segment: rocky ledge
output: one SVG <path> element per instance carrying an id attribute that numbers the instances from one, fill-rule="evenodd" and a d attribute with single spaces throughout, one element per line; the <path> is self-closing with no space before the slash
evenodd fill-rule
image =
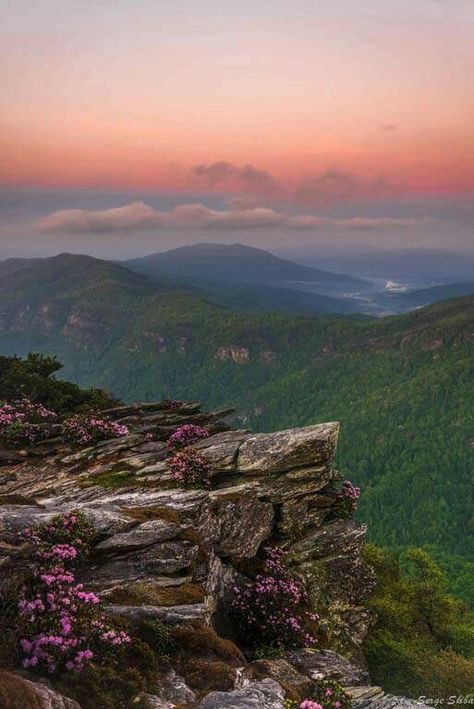
<path id="1" fill-rule="evenodd" d="M 132 619 L 150 618 L 212 637 L 207 646 L 197 643 L 194 659 L 211 678 L 205 687 L 175 667 L 160 678 L 158 694 L 145 697 L 149 707 L 167 709 L 174 707 L 281 709 L 288 692 L 310 691 L 319 678 L 335 678 L 351 690 L 356 706 L 384 709 L 411 704 L 409 700 L 390 697 L 370 685 L 360 648 L 371 620 L 364 604 L 373 584 L 372 574 L 360 558 L 366 528 L 336 514 L 336 487 L 339 477 L 332 465 L 340 426 L 335 422 L 267 434 L 228 430 L 227 411 L 203 413 L 198 405 L 163 403 L 117 407 L 106 414 L 129 428 L 130 435 L 74 451 L 55 439 L 18 453 L 21 463 L 4 454 L 0 473 L 0 561 L 4 577 L 27 562 L 27 545 L 18 533 L 59 513 L 81 509 L 99 531 L 100 537 L 86 566 L 81 571 L 83 581 L 106 601 L 108 613 Z M 292 567 L 305 577 L 313 605 L 321 615 L 320 649 L 292 652 L 281 658 L 248 662 L 228 638 L 231 634 L 228 613 L 230 589 L 267 541 L 287 549 Z M 178 489 L 168 467 L 166 439 L 184 422 L 205 426 L 211 435 L 193 446 L 211 463 L 211 489 Z M 24 684 L 24 691 L 36 693 L 38 707 L 80 707 L 30 676 L 9 673 L 9 683 Z M 213 667 L 219 666 L 218 681 L 213 685 Z M 221 686 L 225 666 L 225 692 Z"/>

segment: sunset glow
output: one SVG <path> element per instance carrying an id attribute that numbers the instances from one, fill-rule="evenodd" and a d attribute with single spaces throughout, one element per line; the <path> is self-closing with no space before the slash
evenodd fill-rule
<path id="1" fill-rule="evenodd" d="M 131 199 L 100 204 L 107 209 L 145 200 L 145 192 L 159 199 L 165 194 L 184 204 L 237 197 L 253 199 L 257 205 L 315 215 L 325 209 L 364 204 L 348 217 L 367 217 L 371 204 L 437 199 L 470 201 L 474 193 L 474 93 L 472 70 L 474 63 L 474 6 L 470 0 L 358 0 L 299 0 L 265 0 L 231 3 L 148 0 L 103 0 L 99 2 L 8 0 L 0 8 L 1 34 L 2 95 L 0 184 L 7 190 L 62 190 L 63 198 L 33 216 L 43 218 L 54 211 L 91 206 L 75 198 L 81 190 L 131 192 Z M 381 216 L 403 217 L 392 210 Z"/>
<path id="2" fill-rule="evenodd" d="M 4 70 L 2 133 L 2 181 L 13 184 L 152 187 L 174 189 L 196 188 L 198 182 L 192 172 L 194 164 L 226 161 L 266 170 L 290 194 L 301 177 L 333 167 L 369 177 L 383 176 L 405 190 L 452 193 L 474 189 L 474 94 L 472 85 L 474 8 L 470 2 L 439 3 L 429 0 L 406 4 L 391 0 L 359 2 L 244 3 L 239 8 L 221 7 L 214 2 L 190 3 L 139 2 L 63 3 L 50 0 L 36 5 L 24 0 L 4 4 L 2 65 Z"/>

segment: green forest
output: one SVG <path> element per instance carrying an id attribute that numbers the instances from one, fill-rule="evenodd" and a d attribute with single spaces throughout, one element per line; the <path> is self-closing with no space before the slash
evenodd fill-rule
<path id="1" fill-rule="evenodd" d="M 125 400 L 187 399 L 201 401 L 206 407 L 234 406 L 234 426 L 256 430 L 270 430 L 331 420 L 341 421 L 337 464 L 342 474 L 363 488 L 358 519 L 368 524 L 370 540 L 399 552 L 413 544 L 428 550 L 448 576 L 450 591 L 474 605 L 474 524 L 473 520 L 474 420 L 474 297 L 449 300 L 408 314 L 379 320 L 360 316 L 305 317 L 257 312 L 240 313 L 167 284 L 156 285 L 118 265 L 81 257 L 63 256 L 3 277 L 1 289 L 3 326 L 1 348 L 4 354 L 39 352 L 57 356 L 65 365 L 62 376 L 82 386 L 100 387 Z"/>
<path id="2" fill-rule="evenodd" d="M 426 552 L 418 548 L 410 548 L 399 558 L 392 552 L 368 544 L 365 552 L 366 560 L 375 570 L 377 582 L 375 591 L 368 604 L 376 619 L 365 641 L 364 650 L 370 669 L 372 681 L 395 693 L 404 693 L 413 697 L 437 698 L 444 704 L 452 703 L 452 696 L 465 697 L 472 696 L 474 685 L 474 620 L 472 612 L 466 605 L 446 593 L 444 575 Z"/>
<path id="3" fill-rule="evenodd" d="M 451 586 L 457 594 L 469 596 L 469 573 L 473 573 L 465 558 L 445 555 L 441 552 L 443 537 L 439 537 L 439 544 L 432 544 L 433 555 L 429 555 L 424 549 L 400 545 L 395 533 L 385 542 L 393 549 L 367 544 L 364 553 L 365 561 L 375 571 L 375 589 L 367 601 L 374 618 L 363 647 L 373 681 L 392 693 L 403 693 L 411 697 L 434 696 L 447 700 L 455 692 L 460 696 L 468 696 L 474 686 L 474 616 L 469 604 L 448 593 L 448 578 L 440 567 L 444 565 L 452 572 Z M 0 400 L 11 400 L 23 396 L 46 405 L 65 415 L 112 404 L 113 400 L 101 390 L 81 388 L 57 377 L 62 365 L 54 358 L 31 353 L 27 358 L 0 356 Z M 388 513 L 382 515 L 383 510 L 391 507 L 390 500 L 379 506 L 380 516 L 373 514 L 382 538 L 384 521 L 393 519 Z M 400 487 L 392 476 L 393 490 L 401 501 L 405 499 L 403 486 L 408 484 L 408 479 Z M 370 497 L 367 504 L 362 494 L 361 516 L 366 518 L 372 513 Z M 438 525 L 431 524 L 429 534 L 437 535 Z M 365 489 L 377 489 L 369 477 Z M 415 520 L 416 499 L 411 510 Z M 408 527 L 407 537 L 416 535 Z M 410 489 L 414 498 L 416 488 L 414 484 Z M 365 452 L 367 446 L 357 449 Z"/>

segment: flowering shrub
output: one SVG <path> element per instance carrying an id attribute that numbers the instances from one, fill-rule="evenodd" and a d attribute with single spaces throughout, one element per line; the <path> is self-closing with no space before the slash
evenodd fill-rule
<path id="1" fill-rule="evenodd" d="M 65 567 L 73 566 L 88 556 L 96 534 L 93 526 L 81 511 L 72 511 L 65 514 L 55 516 L 49 521 L 35 528 L 28 528 L 24 530 L 24 534 L 28 540 L 33 542 L 38 550 L 35 555 L 36 559 L 58 563 Z"/>
<path id="2" fill-rule="evenodd" d="M 13 445 L 23 443 L 33 443 L 50 435 L 51 430 L 50 425 L 56 418 L 56 414 L 45 407 L 41 404 L 35 404 L 27 398 L 0 405 L 0 438 Z"/>
<path id="3" fill-rule="evenodd" d="M 285 649 L 314 646 L 316 642 L 310 627 L 314 628 L 319 616 L 307 609 L 308 598 L 304 583 L 289 570 L 285 563 L 286 552 L 276 547 L 265 547 L 264 573 L 257 575 L 254 580 L 240 587 L 234 586 L 233 591 L 232 611 L 238 620 L 240 632 L 249 644 L 266 646 Z"/>
<path id="4" fill-rule="evenodd" d="M 84 589 L 83 584 L 76 583 L 71 567 L 87 555 L 94 537 L 94 529 L 80 512 L 71 512 L 64 515 L 56 515 L 51 521 L 36 528 L 25 530 L 24 535 L 38 547 L 34 557 L 37 561 L 37 568 L 20 593 L 18 608 L 20 623 L 20 644 L 23 656 L 22 667 L 42 669 L 52 674 L 68 670 L 80 670 L 92 660 L 97 663 L 103 662 L 113 650 L 132 642 L 126 632 L 115 629 L 102 612 L 99 599 L 95 594 Z"/>
<path id="5" fill-rule="evenodd" d="M 168 461 L 169 466 L 173 477 L 179 484 L 187 488 L 201 488 L 210 486 L 210 465 L 203 456 L 195 451 L 177 451 Z"/>
<path id="6" fill-rule="evenodd" d="M 351 698 L 349 694 L 345 692 L 341 684 L 335 680 L 330 679 L 326 679 L 319 682 L 315 694 L 316 699 L 323 707 L 323 709 L 349 709 L 351 705 Z"/>
<path id="7" fill-rule="evenodd" d="M 193 424 L 186 424 L 180 427 L 169 437 L 167 444 L 169 450 L 180 450 L 200 440 L 207 438 L 209 434 L 207 430 Z"/>
<path id="8" fill-rule="evenodd" d="M 92 659 L 103 660 L 112 647 L 130 643 L 130 637 L 123 631 L 117 632 L 107 621 L 105 616 L 100 610 L 100 600 L 94 593 L 85 591 L 82 584 L 76 584 L 73 573 L 59 565 L 43 570 L 38 570 L 20 596 L 18 606 L 20 615 L 21 633 L 20 645 L 24 656 L 22 664 L 24 668 L 32 668 L 45 669 L 49 674 L 68 670 L 80 670 Z"/>
<path id="9" fill-rule="evenodd" d="M 319 682 L 312 698 L 308 698 L 299 703 L 293 700 L 286 700 L 284 704 L 284 709 L 350 709 L 351 705 L 351 698 L 349 694 L 345 692 L 340 683 L 334 680 L 326 679 Z"/>
<path id="10" fill-rule="evenodd" d="M 354 486 L 352 482 L 346 479 L 343 483 L 342 488 L 337 494 L 336 503 L 339 514 L 345 517 L 349 517 L 357 510 L 357 506 L 361 491 L 359 487 Z"/>
<path id="11" fill-rule="evenodd" d="M 62 436 L 71 443 L 79 445 L 85 445 L 94 444 L 101 440 L 111 438 L 125 436 L 129 434 L 129 429 L 125 426 L 112 421 L 107 418 L 102 418 L 97 414 L 75 414 L 63 422 L 62 427 Z"/>

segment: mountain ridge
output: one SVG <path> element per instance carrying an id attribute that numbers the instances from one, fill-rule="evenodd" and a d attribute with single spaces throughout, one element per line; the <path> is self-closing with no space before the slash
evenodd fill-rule
<path id="1" fill-rule="evenodd" d="M 314 314 L 325 313 L 348 314 L 354 312 L 354 306 L 339 298 L 317 294 L 309 294 L 287 288 L 277 288 L 266 284 L 212 281 L 196 278 L 191 280 L 183 275 L 152 269 L 137 270 L 130 267 L 127 262 L 110 261 L 80 254 L 63 253 L 52 257 L 29 259 L 10 259 L 0 263 L 0 295 L 12 288 L 21 291 L 23 280 L 30 282 L 37 281 L 38 298 L 48 289 L 44 281 L 65 277 L 64 290 L 70 289 L 69 280 L 80 283 L 85 274 L 90 278 L 93 271 L 96 271 L 96 281 L 101 279 L 105 282 L 113 280 L 124 287 L 152 292 L 160 291 L 183 291 L 213 302 L 244 310 L 275 310 L 285 312 Z"/>
<path id="2" fill-rule="evenodd" d="M 361 507 L 361 518 L 369 522 L 373 540 L 398 549 L 409 543 L 434 548 L 448 570 L 458 568 L 450 580 L 458 595 L 474 600 L 457 561 L 472 556 L 472 509 L 470 504 L 474 427 L 472 400 L 474 329 L 474 296 L 449 300 L 405 314 L 383 319 L 240 312 L 182 289 L 154 289 L 154 285 L 135 288 L 126 270 L 114 266 L 105 287 L 101 282 L 102 264 L 91 261 L 91 281 L 82 274 L 64 293 L 64 275 L 43 286 L 35 269 L 26 271 L 33 280 L 31 292 L 19 291 L 17 278 L 2 283 L 0 314 L 1 354 L 26 354 L 31 350 L 57 356 L 65 365 L 65 376 L 82 385 L 97 385 L 126 400 L 195 399 L 209 406 L 237 405 L 237 424 L 259 431 L 314 424 L 324 420 L 341 420 L 344 433 L 337 457 L 340 470 L 353 473 L 366 491 Z M 393 485 L 400 489 L 399 499 L 392 498 Z M 116 284 L 117 273 L 125 278 L 125 285 Z"/>
<path id="3" fill-rule="evenodd" d="M 341 274 L 301 265 L 287 259 L 282 259 L 269 251 L 236 243 L 228 245 L 209 242 L 192 244 L 126 261 L 129 266 L 146 270 L 158 269 L 160 265 L 170 272 L 185 275 L 198 272 L 201 278 L 215 277 L 214 269 L 218 267 L 226 269 L 226 276 L 241 282 L 272 282 L 276 279 L 293 280 L 313 280 L 323 283 L 328 282 L 361 284 L 365 281 L 346 274 Z"/>

